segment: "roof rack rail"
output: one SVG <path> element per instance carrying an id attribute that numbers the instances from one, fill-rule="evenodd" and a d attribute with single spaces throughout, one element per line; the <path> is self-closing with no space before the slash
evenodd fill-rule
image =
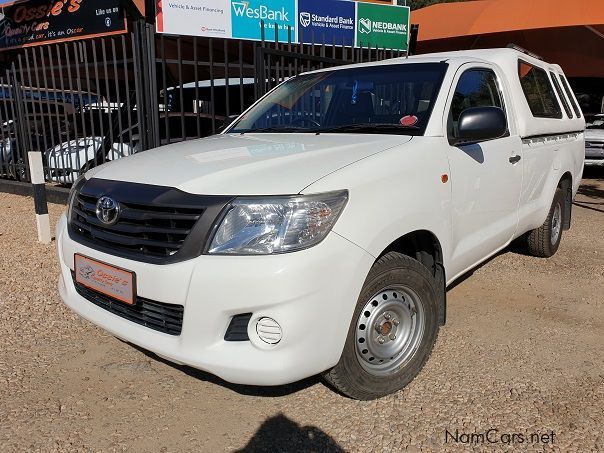
<path id="1" fill-rule="evenodd" d="M 532 57 L 543 61 L 542 57 L 536 54 L 531 52 L 524 48 L 513 43 L 507 44 L 507 48 L 513 49 L 520 52 L 530 56 Z"/>

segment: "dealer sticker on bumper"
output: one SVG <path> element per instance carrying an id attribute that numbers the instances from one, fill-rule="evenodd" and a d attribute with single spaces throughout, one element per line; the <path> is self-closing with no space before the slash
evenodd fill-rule
<path id="1" fill-rule="evenodd" d="M 135 301 L 135 274 L 108 264 L 100 262 L 75 253 L 74 258 L 76 283 L 77 282 L 91 289 L 128 304 L 134 305 Z"/>

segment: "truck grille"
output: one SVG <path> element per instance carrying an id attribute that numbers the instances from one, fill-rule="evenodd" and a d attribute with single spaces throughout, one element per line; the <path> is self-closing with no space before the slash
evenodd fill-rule
<path id="1" fill-rule="evenodd" d="M 86 287 L 75 280 L 75 274 L 72 272 L 75 288 L 79 295 L 96 305 L 114 314 L 130 321 L 160 332 L 175 336 L 180 335 L 182 328 L 184 306 L 162 303 L 139 297 L 137 297 L 135 305 L 129 305 L 103 294 Z"/>
<path id="2" fill-rule="evenodd" d="M 98 198 L 81 194 L 77 194 L 73 207 L 72 227 L 74 231 L 88 239 L 114 249 L 126 250 L 133 253 L 161 257 L 173 256 L 181 247 L 195 224 L 203 213 L 203 209 L 191 209 L 154 206 L 120 202 L 121 213 L 117 224 L 109 226 L 104 225 L 96 216 L 96 205 Z"/>
<path id="3" fill-rule="evenodd" d="M 214 222 L 233 197 L 227 196 L 211 196 L 191 194 L 169 187 L 92 178 L 78 184 L 70 206 L 69 233 L 72 239 L 94 249 L 133 260 L 157 264 L 170 264 L 194 258 L 202 254 L 206 243 L 209 239 Z M 103 222 L 97 215 L 97 202 L 104 197 L 108 198 L 119 208 L 116 221 L 109 223 Z"/>

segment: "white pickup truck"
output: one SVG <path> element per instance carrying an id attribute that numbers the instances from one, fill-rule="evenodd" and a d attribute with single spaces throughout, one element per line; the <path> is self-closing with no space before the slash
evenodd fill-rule
<path id="1" fill-rule="evenodd" d="M 493 49 L 427 55 L 320 70 L 290 79 L 263 97 L 218 136 L 166 146 L 94 168 L 73 185 L 67 212 L 59 221 L 56 233 L 61 270 L 59 289 L 63 301 L 77 313 L 121 338 L 169 360 L 202 369 L 237 384 L 280 385 L 320 373 L 340 392 L 357 399 L 374 399 L 401 389 L 419 373 L 430 354 L 446 314 L 446 286 L 520 237 L 531 255 L 547 258 L 557 252 L 563 232 L 571 226 L 571 206 L 583 173 L 585 122 L 561 68 L 514 49 Z"/>

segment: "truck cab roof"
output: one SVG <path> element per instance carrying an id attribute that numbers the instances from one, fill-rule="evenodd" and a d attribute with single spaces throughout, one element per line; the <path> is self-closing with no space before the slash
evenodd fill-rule
<path id="1" fill-rule="evenodd" d="M 514 124 L 519 136 L 525 138 L 581 131 L 585 129 L 585 120 L 578 107 L 578 103 L 572 91 L 564 89 L 568 83 L 561 67 L 556 64 L 551 64 L 517 48 L 494 48 L 433 53 L 351 65 L 318 70 L 312 72 L 336 71 L 350 68 L 400 64 L 432 63 L 443 62 L 450 65 L 442 87 L 452 86 L 452 82 L 459 71 L 470 65 L 485 65 L 494 69 L 503 87 L 501 91 L 510 93 L 505 103 L 510 122 Z M 558 84 L 562 92 L 554 93 L 562 114 L 558 117 L 540 117 L 533 114 L 523 90 L 520 78 L 521 71 L 533 67 L 544 70 L 554 87 Z M 425 135 L 439 136 L 444 134 L 441 118 L 434 116 L 427 127 Z M 440 102 L 445 102 L 448 96 L 439 96 Z M 434 108 L 438 112 L 438 105 Z M 569 108 L 563 108 L 566 104 Z"/>

